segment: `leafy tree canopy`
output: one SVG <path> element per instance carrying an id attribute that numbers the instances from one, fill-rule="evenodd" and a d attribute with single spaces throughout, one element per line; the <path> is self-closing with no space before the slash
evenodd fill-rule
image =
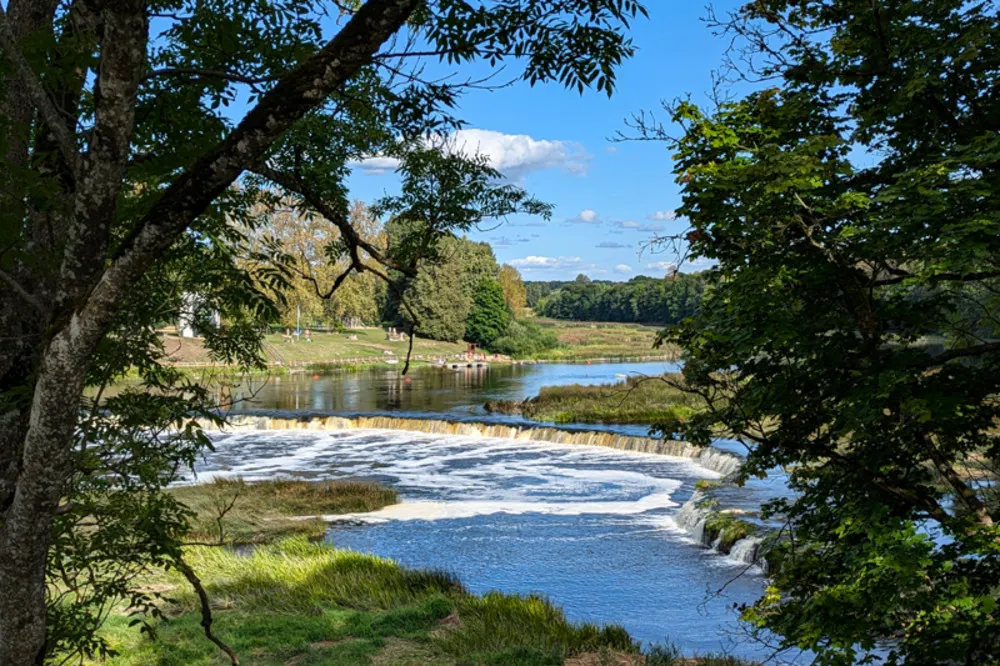
<path id="1" fill-rule="evenodd" d="M 505 332 L 511 318 L 507 306 L 502 285 L 495 279 L 488 278 L 480 281 L 475 290 L 472 306 L 466 325 L 465 338 L 469 341 L 488 347 Z"/>
<path id="2" fill-rule="evenodd" d="M 757 0 L 716 25 L 730 34 L 742 55 L 729 71 L 764 78 L 756 93 L 704 110 L 685 100 L 669 107 L 684 134 L 675 142 L 646 115 L 634 123 L 645 137 L 671 141 L 690 232 L 674 241 L 690 243 L 690 255 L 718 261 L 717 284 L 696 315 L 663 333 L 688 351 L 684 374 L 688 389 L 705 396 L 713 409 L 685 424 L 664 425 L 702 444 L 720 427 L 749 446 L 743 479 L 785 468 L 795 496 L 769 504 L 769 514 L 784 524 L 773 550 L 773 587 L 743 614 L 755 629 L 774 631 L 785 648 L 809 648 L 818 664 L 852 665 L 857 659 L 894 664 L 1000 664 L 1000 510 L 994 478 L 999 468 L 1000 343 L 994 339 L 1000 271 L 1000 47 L 996 4 L 961 0 L 870 2 L 866 0 Z"/>
<path id="3" fill-rule="evenodd" d="M 316 0 L 12 0 L 0 6 L 0 277 L 0 581 L 0 664 L 19 666 L 106 649 L 93 632 L 108 608 L 123 598 L 138 610 L 156 611 L 151 592 L 135 588 L 134 577 L 150 566 L 177 566 L 197 586 L 197 577 L 181 559 L 186 511 L 161 493 L 208 443 L 192 418 L 211 418 L 215 400 L 204 388 L 157 363 L 164 350 L 153 330 L 193 303 L 208 346 L 219 360 L 253 366 L 260 361 L 260 325 L 275 318 L 298 262 L 278 244 L 260 242 L 261 212 L 289 202 L 303 215 L 321 217 L 336 227 L 321 255 L 337 268 L 320 288 L 332 293 L 353 275 L 368 273 L 388 284 L 391 271 L 415 277 L 417 262 L 434 254 L 438 241 L 490 217 L 517 212 L 546 213 L 547 207 L 504 182 L 482 157 L 458 154 L 446 147 L 448 132 L 463 124 L 453 111 L 464 87 L 492 84 L 460 79 L 429 81 L 421 73 L 429 58 L 458 69 L 479 62 L 478 71 L 507 65 L 516 79 L 612 92 L 616 67 L 633 52 L 626 27 L 645 11 L 636 0 L 493 0 L 483 4 L 452 0 L 373 0 L 329 3 Z M 402 190 L 373 206 L 376 216 L 407 218 L 420 233 L 391 252 L 376 245 L 351 223 L 346 178 L 352 163 L 374 155 L 399 164 Z M 104 402 L 102 388 L 132 369 L 138 369 L 141 385 Z M 224 326 L 213 325 L 211 311 L 222 313 Z"/>

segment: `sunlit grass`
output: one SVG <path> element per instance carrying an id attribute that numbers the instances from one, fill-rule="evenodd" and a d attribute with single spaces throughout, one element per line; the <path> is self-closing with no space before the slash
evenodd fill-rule
<path id="1" fill-rule="evenodd" d="M 502 401 L 487 404 L 488 410 L 506 413 L 520 413 L 535 420 L 559 423 L 618 423 L 645 424 L 660 423 L 675 419 L 682 420 L 696 413 L 702 406 L 701 399 L 669 385 L 657 377 L 632 377 L 621 383 L 592 386 L 574 385 L 543 387 L 537 396 L 521 403 Z"/>
<path id="2" fill-rule="evenodd" d="M 220 519 L 222 531 L 221 541 L 231 545 L 262 543 L 286 536 L 299 535 L 321 537 L 328 527 L 319 519 L 297 520 L 293 517 L 313 516 L 373 511 L 398 502 L 398 495 L 395 490 L 378 484 L 346 481 L 330 482 L 313 482 L 287 479 L 248 483 L 241 480 L 220 479 L 209 483 L 171 489 L 171 493 L 196 514 L 190 539 L 194 541 L 215 543 L 220 541 Z"/>
<path id="3" fill-rule="evenodd" d="M 245 556 L 223 548 L 189 548 L 188 561 L 199 573 L 215 607 L 215 633 L 237 651 L 243 664 L 278 665 L 295 658 L 295 664 L 492 664 L 517 665 L 560 664 L 567 656 L 602 649 L 623 653 L 639 650 L 623 628 L 569 623 L 560 609 L 541 597 L 492 594 L 481 597 L 470 595 L 454 577 L 443 572 L 410 570 L 382 558 L 335 549 L 326 544 L 293 538 L 260 548 Z M 114 666 L 226 663 L 222 655 L 201 633 L 196 599 L 178 574 L 166 573 L 151 583 L 159 585 L 173 601 L 165 608 L 168 618 L 158 624 L 156 639 L 139 635 L 124 616 L 113 616 L 104 631 L 119 654 L 107 662 Z"/>

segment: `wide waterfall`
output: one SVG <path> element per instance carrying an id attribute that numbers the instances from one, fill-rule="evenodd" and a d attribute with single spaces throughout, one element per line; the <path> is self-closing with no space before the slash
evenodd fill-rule
<path id="1" fill-rule="evenodd" d="M 742 462 L 737 456 L 709 447 L 699 447 L 688 442 L 618 434 L 598 431 L 572 431 L 551 427 L 496 424 L 384 416 L 281 418 L 265 416 L 233 415 L 228 420 L 228 428 L 235 431 L 256 430 L 344 430 L 367 429 L 409 431 L 433 434 L 520 440 L 576 445 L 601 446 L 620 450 L 664 455 L 692 459 L 702 466 L 725 476 L 737 472 Z M 211 428 L 211 424 L 204 422 L 203 427 Z"/>

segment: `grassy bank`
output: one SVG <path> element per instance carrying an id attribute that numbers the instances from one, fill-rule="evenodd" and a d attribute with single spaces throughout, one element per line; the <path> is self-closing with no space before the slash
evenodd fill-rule
<path id="1" fill-rule="evenodd" d="M 221 479 L 209 483 L 171 489 L 171 493 L 194 512 L 192 540 L 209 543 L 222 542 L 231 545 L 260 544 L 295 534 L 317 539 L 325 534 L 327 525 L 320 519 L 295 520 L 294 517 L 366 512 L 373 511 L 398 502 L 396 490 L 372 483 L 350 482 L 312 482 L 293 480 L 278 480 L 256 483 Z"/>
<path id="2" fill-rule="evenodd" d="M 311 334 L 309 343 L 302 335 L 296 342 L 290 342 L 280 334 L 266 335 L 264 341 L 265 360 L 270 364 L 284 366 L 313 365 L 342 365 L 384 363 L 391 358 L 404 358 L 408 349 L 408 342 L 401 340 L 387 340 L 383 329 L 357 329 L 338 333 L 315 332 Z M 164 338 L 164 347 L 171 362 L 183 365 L 211 364 L 211 359 L 200 338 L 183 338 L 169 336 Z M 435 357 L 452 357 L 467 350 L 466 343 L 428 340 L 417 337 L 413 344 L 413 361 L 430 361 Z"/>
<path id="3" fill-rule="evenodd" d="M 387 362 L 391 359 L 404 359 L 408 349 L 408 342 L 401 340 L 387 340 L 383 329 L 357 329 L 336 333 L 312 332 L 310 343 L 300 336 L 295 343 L 278 334 L 265 336 L 264 345 L 265 359 L 273 372 L 281 372 L 290 367 L 336 368 L 380 365 L 400 367 Z M 558 347 L 536 355 L 535 360 L 558 361 L 612 360 L 650 358 L 675 358 L 676 349 L 653 349 L 657 327 L 628 324 L 561 321 L 549 319 L 532 320 L 556 336 Z M 183 367 L 200 368 L 213 363 L 200 338 L 185 338 L 169 335 L 162 340 L 170 362 Z M 411 361 L 416 364 L 432 363 L 441 358 L 454 358 L 467 350 L 467 343 L 434 341 L 417 337 L 414 341 Z"/>
<path id="4" fill-rule="evenodd" d="M 486 410 L 497 413 L 520 414 L 535 420 L 559 423 L 577 423 L 652 424 L 675 418 L 685 418 L 696 412 L 701 406 L 700 399 L 670 386 L 657 378 L 630 377 L 622 383 L 591 386 L 574 385 L 543 387 L 537 396 L 521 402 L 507 401 L 491 401 L 485 405 Z"/>
<path id="5" fill-rule="evenodd" d="M 189 551 L 190 564 L 199 572 L 216 609 L 214 631 L 238 653 L 242 663 L 265 666 L 322 664 L 331 666 L 364 664 L 437 665 L 466 663 L 525 665 L 562 664 L 567 657 L 603 649 L 632 654 L 638 650 L 623 629 L 570 624 L 559 610 L 541 598 L 491 594 L 480 598 L 469 594 L 456 579 L 444 573 L 407 570 L 386 559 L 339 550 L 298 537 L 258 549 L 244 557 L 224 549 L 194 548 Z M 106 631 L 120 655 L 106 662 L 116 666 L 221 664 L 224 656 L 203 636 L 196 598 L 188 593 L 181 578 L 165 574 L 156 584 L 175 600 L 168 609 L 169 620 L 159 623 L 157 640 L 140 637 L 125 617 L 113 617 Z"/>
<path id="6" fill-rule="evenodd" d="M 559 341 L 558 347 L 545 353 L 539 360 L 569 361 L 603 359 L 611 360 L 645 358 L 676 358 L 677 350 L 672 347 L 653 349 L 659 327 L 634 324 L 567 321 L 543 318 L 539 318 L 534 321 L 542 327 L 554 333 Z"/>
<path id="7" fill-rule="evenodd" d="M 481 596 L 470 594 L 456 578 L 444 572 L 409 570 L 387 559 L 337 549 L 325 543 L 310 540 L 308 530 L 298 536 L 276 539 L 287 531 L 260 527 L 265 522 L 279 522 L 294 515 L 370 510 L 395 500 L 393 492 L 372 484 L 311 484 L 292 480 L 250 484 L 231 480 L 174 490 L 197 513 L 196 526 L 200 537 L 219 537 L 213 527 L 223 510 L 227 540 L 261 541 L 278 539 L 244 554 L 222 547 L 189 546 L 185 552 L 186 561 L 199 575 L 213 607 L 212 633 L 234 650 L 243 666 L 475 666 L 748 666 L 747 662 L 721 657 L 685 659 L 673 648 L 656 648 L 644 654 L 622 627 L 569 622 L 559 608 L 542 597 L 491 593 Z M 204 636 L 199 601 L 180 572 L 169 570 L 150 575 L 144 585 L 162 595 L 163 618 L 157 622 L 152 636 L 140 632 L 126 611 L 111 614 L 102 631 L 114 653 L 99 662 L 108 666 L 211 666 L 229 664 L 228 658 Z"/>
<path id="8" fill-rule="evenodd" d="M 743 662 L 720 659 L 690 662 L 665 649 L 643 658 L 637 645 L 621 627 L 570 623 L 559 608 L 539 597 L 492 593 L 482 596 L 470 595 L 456 579 L 444 573 L 407 570 L 386 559 L 339 550 L 299 537 L 260 548 L 247 557 L 219 548 L 190 548 L 188 562 L 199 572 L 215 607 L 213 631 L 236 651 L 243 665 L 274 666 L 347 665 L 452 666 L 479 664 L 486 666 L 599 666 L 603 664 L 669 666 L 690 663 L 735 666 Z M 173 666 L 226 664 L 223 654 L 203 636 L 196 598 L 188 592 L 181 577 L 165 574 L 153 583 L 171 600 L 154 639 L 139 635 L 127 616 L 113 616 L 104 631 L 119 654 L 105 661 L 111 666 Z"/>

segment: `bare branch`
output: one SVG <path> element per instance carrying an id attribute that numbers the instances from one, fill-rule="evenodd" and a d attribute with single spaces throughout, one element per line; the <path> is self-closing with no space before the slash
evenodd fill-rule
<path id="1" fill-rule="evenodd" d="M 192 586 L 199 598 L 202 619 L 201 624 L 204 630 L 205 636 L 227 654 L 233 666 L 239 666 L 239 659 L 234 650 L 213 634 L 212 627 L 213 620 L 210 602 L 206 591 L 200 580 L 194 571 L 180 555 L 175 560 L 176 566 Z"/>
<path id="2" fill-rule="evenodd" d="M 22 287 L 14 278 L 0 268 L 0 278 L 19 296 L 28 304 L 37 310 L 41 314 L 47 314 L 45 307 L 33 296 Z"/>

